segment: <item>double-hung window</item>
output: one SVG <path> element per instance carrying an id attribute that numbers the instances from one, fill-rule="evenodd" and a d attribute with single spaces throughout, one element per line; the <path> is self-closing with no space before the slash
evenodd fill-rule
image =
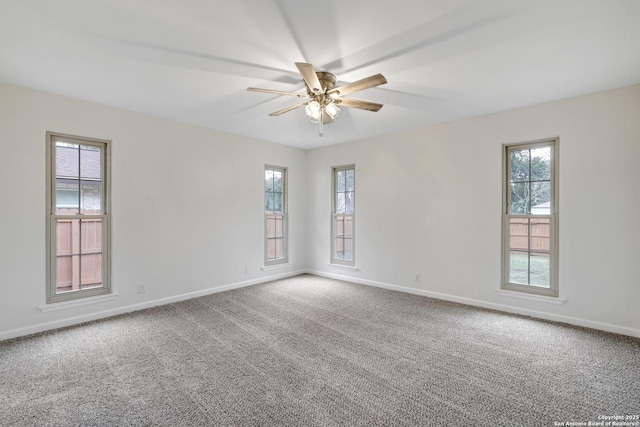
<path id="1" fill-rule="evenodd" d="M 287 172 L 286 168 L 267 166 L 265 168 L 265 266 L 286 263 L 288 259 L 287 207 Z"/>
<path id="2" fill-rule="evenodd" d="M 355 266 L 355 247 L 354 232 L 355 210 L 355 165 L 334 167 L 332 181 L 333 192 L 332 211 L 332 246 L 331 263 L 349 266 Z"/>
<path id="3" fill-rule="evenodd" d="M 47 140 L 47 304 L 66 300 L 111 293 L 109 276 L 109 227 L 110 223 L 109 200 L 109 141 L 76 137 L 52 133 L 47 133 Z"/>
<path id="4" fill-rule="evenodd" d="M 522 144 L 508 145 L 504 147 L 505 176 L 504 181 L 503 232 L 503 271 L 502 288 L 511 290 L 551 296 L 558 296 L 557 274 L 558 270 L 557 238 L 557 212 L 558 202 L 557 179 L 557 163 L 558 143 L 555 139 Z"/>

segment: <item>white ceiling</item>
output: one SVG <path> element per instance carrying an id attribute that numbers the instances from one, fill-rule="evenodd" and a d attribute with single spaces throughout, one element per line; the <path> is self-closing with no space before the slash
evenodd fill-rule
<path id="1" fill-rule="evenodd" d="M 314 148 L 614 88 L 640 83 L 640 0 L 327 0 L 318 3 L 305 0 L 0 0 L 0 81 L 56 93 L 301 148 Z M 304 91 L 304 84 L 293 62 L 311 62 L 318 71 L 330 71 L 338 76 L 339 86 L 381 72 L 390 83 L 347 96 L 385 104 L 378 113 L 345 108 L 335 122 L 326 126 L 324 138 L 318 136 L 318 127 L 307 120 L 301 108 L 275 118 L 267 114 L 298 102 L 297 98 L 245 91 L 250 86 L 289 91 Z"/>

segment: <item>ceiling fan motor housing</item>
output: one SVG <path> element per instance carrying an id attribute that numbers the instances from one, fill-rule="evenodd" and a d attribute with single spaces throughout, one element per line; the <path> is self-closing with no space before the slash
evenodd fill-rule
<path id="1" fill-rule="evenodd" d="M 330 90 L 334 88 L 337 80 L 335 75 L 329 72 L 318 71 L 316 74 L 320 83 L 322 87 L 319 93 L 325 93 Z M 310 96 L 314 96 L 320 94 L 317 92 L 315 92 L 305 84 L 307 92 Z"/>

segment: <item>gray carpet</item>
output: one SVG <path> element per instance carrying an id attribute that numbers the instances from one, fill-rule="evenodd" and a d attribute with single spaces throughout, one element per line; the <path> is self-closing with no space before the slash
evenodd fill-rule
<path id="1" fill-rule="evenodd" d="M 305 275 L 172 304 L 53 332 L 0 343 L 0 426 L 277 426 L 387 425 L 400 426 L 552 426 L 557 423 L 598 421 L 600 415 L 640 414 L 640 339 L 546 322 L 370 287 Z"/>

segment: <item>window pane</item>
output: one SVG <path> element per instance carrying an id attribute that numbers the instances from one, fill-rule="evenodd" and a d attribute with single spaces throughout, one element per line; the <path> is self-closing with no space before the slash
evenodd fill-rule
<path id="1" fill-rule="evenodd" d="M 81 281 L 80 285 L 81 289 L 88 289 L 102 286 L 102 255 L 99 254 L 80 255 L 81 275 Z"/>
<path id="2" fill-rule="evenodd" d="M 511 183 L 511 203 L 509 213 L 514 214 L 528 214 L 530 209 L 530 199 L 529 195 L 530 189 L 530 185 L 527 181 L 527 183 Z"/>
<path id="3" fill-rule="evenodd" d="M 350 214 L 354 213 L 354 192 L 346 192 L 344 198 L 345 196 L 345 209 L 344 213 L 350 213 Z"/>
<path id="4" fill-rule="evenodd" d="M 276 247 L 275 255 L 277 259 L 283 258 L 283 239 L 279 238 L 277 239 L 275 239 L 275 249 Z"/>
<path id="5" fill-rule="evenodd" d="M 350 169 L 346 171 L 346 177 L 345 190 L 348 191 L 354 191 L 354 180 L 355 174 L 353 169 Z"/>
<path id="6" fill-rule="evenodd" d="M 514 283 L 550 288 L 550 218 L 510 218 L 509 237 L 510 244 L 509 253 L 509 282 Z"/>
<path id="7" fill-rule="evenodd" d="M 56 164 L 56 169 L 55 173 L 57 178 L 66 178 L 78 180 L 80 176 L 79 161 L 79 145 L 57 142 L 55 150 Z"/>
<path id="8" fill-rule="evenodd" d="M 344 241 L 344 250 L 343 259 L 345 260 L 352 261 L 353 259 L 353 240 L 349 238 L 349 239 L 345 238 Z"/>
<path id="9" fill-rule="evenodd" d="M 550 252 L 550 219 L 546 218 L 532 218 L 530 221 L 530 240 L 529 247 L 531 252 L 548 255 Z"/>
<path id="10" fill-rule="evenodd" d="M 344 217 L 344 236 L 350 238 L 354 237 L 353 236 L 353 218 L 351 217 Z"/>
<path id="11" fill-rule="evenodd" d="M 80 272 L 79 268 L 80 264 L 80 220 L 58 220 L 56 224 L 56 243 L 57 267 L 56 288 L 57 292 L 64 292 L 79 289 L 80 279 Z"/>
<path id="12" fill-rule="evenodd" d="M 526 253 L 511 251 L 510 254 L 510 261 L 509 282 L 512 283 L 521 284 L 525 285 L 528 284 L 528 254 Z"/>
<path id="13" fill-rule="evenodd" d="M 520 182 L 529 181 L 529 165 L 530 153 L 529 149 L 524 149 L 526 150 L 511 151 L 511 171 L 510 182 Z"/>
<path id="14" fill-rule="evenodd" d="M 101 180 L 101 149 L 98 147 L 83 145 L 80 148 L 80 170 L 81 174 L 79 178 L 95 180 Z"/>
<path id="15" fill-rule="evenodd" d="M 55 205 L 57 214 L 78 214 L 80 209 L 79 202 L 79 172 L 79 145 L 57 142 L 55 149 L 55 163 L 56 182 Z"/>
<path id="16" fill-rule="evenodd" d="M 268 191 L 272 191 L 273 189 L 273 171 L 271 170 L 265 170 L 265 190 Z"/>
<path id="17" fill-rule="evenodd" d="M 550 215 L 551 185 L 552 184 L 548 181 L 544 182 L 532 182 L 530 187 L 531 189 L 531 209 L 530 213 L 540 215 Z"/>
<path id="18" fill-rule="evenodd" d="M 100 219 L 81 220 L 81 254 L 94 253 L 102 253 L 102 220 Z"/>
<path id="19" fill-rule="evenodd" d="M 549 255 L 541 254 L 531 254 L 530 261 L 530 283 L 532 286 L 536 286 L 548 288 L 550 287 L 550 260 Z"/>
<path id="20" fill-rule="evenodd" d="M 63 219 L 65 220 L 58 220 L 56 224 L 56 254 L 60 256 L 65 255 L 79 254 L 79 220 Z"/>
<path id="21" fill-rule="evenodd" d="M 80 199 L 81 203 L 81 212 L 84 214 L 98 214 L 102 213 L 102 186 L 100 181 L 91 181 L 83 180 L 80 185 L 81 197 Z"/>
<path id="22" fill-rule="evenodd" d="M 276 255 L 276 246 L 275 239 L 268 239 L 267 242 L 267 260 L 271 260 L 275 259 Z"/>
<path id="23" fill-rule="evenodd" d="M 279 213 L 283 212 L 283 194 L 281 193 L 273 193 L 274 203 L 273 208 L 274 212 L 278 212 Z"/>
<path id="24" fill-rule="evenodd" d="M 283 193 L 278 193 L 268 192 L 266 195 L 266 204 L 265 209 L 266 213 L 283 213 Z"/>
<path id="25" fill-rule="evenodd" d="M 344 239 L 341 237 L 336 237 L 335 240 L 335 253 L 334 255 L 336 259 L 344 260 Z"/>
<path id="26" fill-rule="evenodd" d="M 345 193 L 341 192 L 343 193 L 337 193 L 336 196 L 336 213 L 346 213 L 346 198 Z"/>
<path id="27" fill-rule="evenodd" d="M 515 251 L 523 251 L 527 252 L 529 249 L 529 218 L 510 218 L 510 250 Z"/>
<path id="28" fill-rule="evenodd" d="M 56 207 L 56 214 L 77 214 L 79 211 L 79 181 L 75 180 L 56 178 L 56 190 L 55 195 L 56 199 L 55 203 Z"/>
<path id="29" fill-rule="evenodd" d="M 336 217 L 335 226 L 335 233 L 336 237 L 340 237 L 344 236 L 345 232 L 345 226 L 344 221 L 345 223 L 345 217 L 341 216 L 337 216 L 339 217 Z"/>
<path id="30" fill-rule="evenodd" d="M 336 191 L 339 192 L 344 192 L 345 190 L 345 171 L 341 170 L 336 172 Z"/>
<path id="31" fill-rule="evenodd" d="M 283 187 L 282 184 L 282 172 L 280 171 L 273 171 L 273 191 L 278 192 L 282 192 Z"/>
<path id="32" fill-rule="evenodd" d="M 510 269 L 509 274 L 509 281 L 513 283 L 525 284 L 529 284 L 529 218 L 511 218 L 509 226 L 509 236 L 510 246 L 509 250 L 510 256 L 510 260 L 509 265 Z"/>
<path id="33" fill-rule="evenodd" d="M 282 238 L 283 236 L 283 217 L 276 217 L 275 220 L 275 237 Z"/>
<path id="34" fill-rule="evenodd" d="M 531 181 L 550 181 L 550 163 L 551 147 L 547 146 L 548 147 L 543 147 L 531 149 L 530 153 L 531 159 Z"/>
<path id="35" fill-rule="evenodd" d="M 529 245 L 530 249 L 530 279 L 529 284 L 548 288 L 550 287 L 550 232 L 551 222 L 549 218 L 534 218 L 530 220 L 530 241 Z"/>
<path id="36" fill-rule="evenodd" d="M 57 267 L 56 290 L 57 293 L 67 292 L 79 289 L 79 262 L 80 256 L 76 255 L 75 256 L 59 257 L 57 259 Z"/>
<path id="37" fill-rule="evenodd" d="M 57 262 L 56 293 L 73 291 L 82 289 L 93 288 L 102 286 L 102 219 L 79 220 L 75 219 L 61 219 L 56 222 L 56 252 Z"/>
<path id="38" fill-rule="evenodd" d="M 273 216 L 268 216 L 266 222 L 267 231 L 266 234 L 267 238 L 273 238 L 275 237 L 275 233 L 276 225 L 275 227 L 276 218 Z"/>
<path id="39" fill-rule="evenodd" d="M 272 213 L 273 211 L 273 193 L 269 192 L 267 192 L 265 196 L 265 212 L 268 213 Z"/>

